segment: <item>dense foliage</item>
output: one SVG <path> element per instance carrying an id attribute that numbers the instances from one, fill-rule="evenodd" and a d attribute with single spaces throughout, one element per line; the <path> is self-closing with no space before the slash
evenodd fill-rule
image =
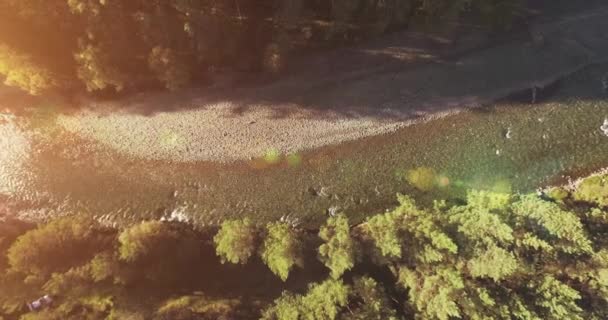
<path id="1" fill-rule="evenodd" d="M 18 222 L 1 226 L 0 249 L 5 259 L 0 270 L 0 317 L 7 319 L 242 319 L 259 318 L 267 320 L 426 319 L 517 319 L 521 320 L 560 319 L 608 319 L 608 211 L 596 199 L 605 197 L 602 178 L 591 178 L 572 190 L 562 188 L 555 199 L 533 195 L 512 195 L 483 191 L 469 191 L 465 204 L 450 206 L 439 200 L 430 208 L 419 207 L 411 198 L 401 195 L 397 208 L 372 217 L 360 225 L 350 227 L 344 213 L 330 217 L 317 236 L 283 222 L 270 223 L 264 228 L 256 228 L 247 220 L 226 221 L 212 240 L 205 231 L 196 231 L 183 224 L 168 222 L 145 222 L 120 231 L 106 228 L 84 218 L 63 218 L 34 228 Z M 57 299 L 53 305 L 39 312 L 28 312 L 23 304 L 47 293 Z M 291 274 L 292 268 L 310 257 L 320 259 L 322 269 L 308 273 Z M 580 193 L 590 195 L 589 201 L 581 201 Z M 224 265 L 223 260 L 240 264 L 236 266 Z M 315 270 L 313 264 L 306 263 L 306 270 Z M 256 251 L 262 259 L 251 259 Z"/>
<path id="2" fill-rule="evenodd" d="M 331 271 L 331 276 L 336 279 L 342 276 L 344 272 L 353 268 L 355 261 L 355 247 L 350 232 L 350 228 L 347 217 L 342 214 L 328 218 L 327 223 L 319 231 L 319 236 L 324 242 L 319 248 L 319 258 Z"/>
<path id="3" fill-rule="evenodd" d="M 257 71 L 264 69 L 271 72 L 280 72 L 284 69 L 287 54 L 303 48 L 349 42 L 404 27 L 415 17 L 436 21 L 442 21 L 466 11 L 473 11 L 491 25 L 508 26 L 521 7 L 522 0 L 335 0 L 331 1 L 277 0 L 195 1 L 173 0 L 162 1 L 134 0 L 52 0 L 40 1 L 0 0 L 0 75 L 4 75 L 6 84 L 16 86 L 35 94 L 54 89 L 69 91 L 85 89 L 89 91 L 113 91 L 161 85 L 173 89 L 185 86 L 195 81 L 212 81 L 218 70 Z"/>
<path id="4" fill-rule="evenodd" d="M 267 227 L 267 234 L 262 246 L 261 256 L 263 261 L 267 264 L 271 271 L 284 281 L 288 278 L 290 272 L 294 266 L 302 266 L 303 262 L 302 257 L 302 247 L 301 242 L 296 233 L 290 225 L 283 223 L 270 223 Z"/>
<path id="5" fill-rule="evenodd" d="M 243 220 L 231 220 L 223 222 L 221 227 L 214 239 L 217 255 L 221 258 L 222 262 L 239 263 L 247 263 L 248 259 L 255 253 L 257 245 L 257 231 L 248 218 Z"/>

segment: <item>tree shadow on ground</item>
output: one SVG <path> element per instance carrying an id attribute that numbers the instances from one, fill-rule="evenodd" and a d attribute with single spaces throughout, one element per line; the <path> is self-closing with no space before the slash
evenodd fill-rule
<path id="1" fill-rule="evenodd" d="M 248 75 L 224 75 L 211 87 L 185 89 L 174 92 L 144 92 L 118 99 L 82 99 L 79 104 L 100 114 L 117 112 L 152 116 L 158 113 L 217 110 L 227 117 L 240 117 L 249 112 L 262 110 L 268 119 L 299 117 L 325 119 L 366 117 L 395 120 L 412 119 L 460 108 L 477 107 L 534 88 L 549 88 L 558 80 L 588 65 L 602 61 L 608 52 L 608 35 L 602 31 L 608 29 L 608 7 L 604 6 L 599 9 L 580 8 L 579 12 L 566 15 L 562 12 L 555 13 L 554 19 L 540 19 L 537 24 L 521 25 L 512 32 L 498 36 L 474 25 L 456 24 L 443 33 L 428 33 L 412 31 L 397 32 L 360 45 L 309 55 L 294 60 L 287 74 L 276 78 Z M 543 1 L 538 0 L 537 8 L 544 8 Z"/>

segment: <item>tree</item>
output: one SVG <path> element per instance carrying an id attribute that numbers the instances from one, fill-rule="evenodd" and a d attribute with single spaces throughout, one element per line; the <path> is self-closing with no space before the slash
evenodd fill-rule
<path id="1" fill-rule="evenodd" d="M 319 255 L 320 259 L 331 271 L 331 277 L 335 279 L 339 278 L 345 271 L 354 267 L 354 245 L 353 240 L 350 235 L 350 228 L 346 216 L 341 214 L 328 218 L 325 226 L 320 229 L 319 236 L 325 243 L 319 247 Z"/>
<path id="2" fill-rule="evenodd" d="M 267 233 L 262 246 L 261 256 L 263 260 L 273 273 L 275 273 L 281 280 L 286 281 L 290 271 L 295 265 L 302 266 L 302 247 L 295 231 L 287 224 L 279 222 L 267 224 Z"/>
<path id="3" fill-rule="evenodd" d="M 4 218 L 0 217 L 0 273 L 3 273 L 8 266 L 8 261 L 6 256 L 7 252 L 11 245 L 18 237 L 26 232 L 32 228 L 32 225 L 18 220 L 8 218 Z M 0 216 L 2 213 L 0 211 Z"/>
<path id="4" fill-rule="evenodd" d="M 119 259 L 127 264 L 132 268 L 138 268 L 141 275 L 148 279 L 156 280 L 159 284 L 164 281 L 166 286 L 181 281 L 189 282 L 179 273 L 188 272 L 193 272 L 197 260 L 200 254 L 200 244 L 192 229 L 185 225 L 177 223 L 170 223 L 155 221 L 151 221 L 138 224 L 122 231 L 118 238 L 119 245 L 118 250 Z"/>
<path id="5" fill-rule="evenodd" d="M 587 178 L 580 182 L 578 186 L 573 194 L 574 199 L 580 201 L 584 201 L 603 207 L 608 207 L 608 175 L 598 175 Z"/>
<path id="6" fill-rule="evenodd" d="M 125 88 L 127 81 L 127 76 L 114 65 L 108 55 L 108 50 L 91 44 L 81 46 L 80 51 L 75 56 L 75 60 L 78 66 L 77 71 L 79 79 L 84 83 L 88 91 L 93 91 L 102 90 L 111 87 L 117 91 L 121 91 Z"/>
<path id="7" fill-rule="evenodd" d="M 306 295 L 302 296 L 284 292 L 282 296 L 275 301 L 274 305 L 264 311 L 262 316 L 262 320 L 333 320 L 337 318 L 342 309 L 347 305 L 350 288 L 340 281 L 331 279 L 318 284 L 311 284 Z"/>
<path id="8" fill-rule="evenodd" d="M 366 234 L 373 240 L 383 256 L 391 258 L 400 258 L 402 254 L 400 231 L 399 224 L 400 226 L 402 217 L 398 212 L 393 211 L 384 214 L 376 215 L 368 219 L 364 225 Z"/>
<path id="9" fill-rule="evenodd" d="M 434 22 L 450 17 L 458 17 L 469 7 L 491 26 L 509 26 L 515 17 L 523 11 L 522 0 L 379 0 L 287 1 L 263 0 L 215 1 L 207 0 L 195 1 L 173 0 L 159 1 L 137 0 L 102 0 L 0 0 L 0 45 L 11 49 L 0 54 L 0 63 L 11 67 L 0 71 L 6 78 L 6 82 L 35 94 L 57 89 L 65 90 L 112 91 L 147 88 L 151 85 L 163 85 L 169 89 L 179 88 L 206 77 L 208 71 L 222 69 L 228 70 L 281 72 L 285 67 L 290 53 L 305 48 L 328 46 L 378 35 L 397 28 L 405 28 L 413 16 L 423 16 Z"/>
<path id="10" fill-rule="evenodd" d="M 188 61 L 182 57 L 181 60 L 172 48 L 164 48 L 160 46 L 155 46 L 151 52 L 148 61 L 150 68 L 155 74 L 157 78 L 163 83 L 167 89 L 174 90 L 183 87 L 189 83 L 191 78 L 190 70 Z"/>
<path id="11" fill-rule="evenodd" d="M 399 319 L 395 310 L 391 305 L 389 298 L 381 284 L 369 276 L 365 276 L 355 279 L 349 300 L 350 309 L 353 313 L 344 313 L 339 319 L 366 320 L 395 320 Z"/>
<path id="12" fill-rule="evenodd" d="M 26 54 L 20 53 L 0 43 L 0 75 L 5 76 L 4 85 L 19 87 L 33 95 L 37 95 L 54 88 L 59 85 L 57 77 L 52 74 L 50 70 L 43 67 L 34 61 L 32 57 Z"/>
<path id="13" fill-rule="evenodd" d="M 236 299 L 220 299 L 216 300 L 203 296 L 181 296 L 181 297 L 170 299 L 164 302 L 157 310 L 155 319 L 160 320 L 168 320 L 213 319 L 236 319 L 239 315 L 236 310 L 240 304 L 240 301 Z"/>
<path id="14" fill-rule="evenodd" d="M 216 253 L 221 259 L 223 263 L 228 262 L 236 264 L 245 264 L 256 251 L 258 234 L 257 228 L 253 226 L 250 220 L 246 218 L 242 220 L 230 220 L 223 222 L 221 228 L 214 238 L 214 242 L 216 246 Z"/>
<path id="15" fill-rule="evenodd" d="M 84 265 L 98 252 L 110 245 L 113 237 L 113 233 L 106 233 L 96 226 L 95 222 L 85 217 L 78 216 L 61 218 L 39 227 L 24 234 L 17 239 L 8 250 L 8 259 L 10 267 L 14 271 L 45 278 L 56 272 L 63 272 L 75 266 Z"/>

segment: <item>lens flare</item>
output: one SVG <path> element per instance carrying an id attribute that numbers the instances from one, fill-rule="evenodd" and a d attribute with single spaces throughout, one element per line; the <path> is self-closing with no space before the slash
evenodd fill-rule
<path id="1" fill-rule="evenodd" d="M 279 150 L 277 149 L 270 149 L 265 153 L 264 157 L 263 157 L 266 162 L 270 164 L 275 164 L 281 161 L 281 154 Z"/>

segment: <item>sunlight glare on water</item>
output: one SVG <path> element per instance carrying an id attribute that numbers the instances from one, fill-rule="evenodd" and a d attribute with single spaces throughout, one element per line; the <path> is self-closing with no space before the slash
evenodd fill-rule
<path id="1" fill-rule="evenodd" d="M 27 160 L 31 150 L 31 146 L 28 137 L 17 126 L 11 119 L 0 119 L 5 122 L 0 124 L 0 193 L 13 195 L 23 190 L 24 174 L 26 173 L 23 167 L 26 160 Z"/>

